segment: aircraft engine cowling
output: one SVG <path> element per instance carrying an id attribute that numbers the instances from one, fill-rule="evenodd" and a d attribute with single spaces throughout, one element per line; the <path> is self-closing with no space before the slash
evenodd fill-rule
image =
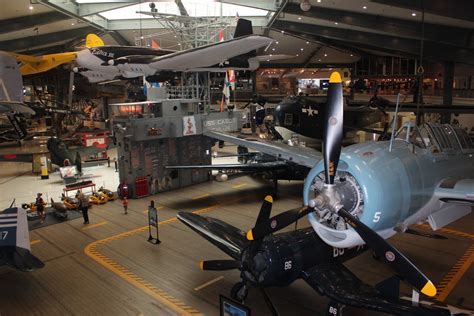
<path id="1" fill-rule="evenodd" d="M 416 175 L 417 166 L 408 166 L 409 172 L 407 172 L 407 167 L 398 156 L 392 154 L 373 145 L 361 145 L 351 146 L 350 152 L 342 151 L 335 180 L 335 189 L 330 203 L 339 202 L 353 215 L 384 238 L 388 238 L 396 233 L 394 227 L 403 222 L 411 210 L 419 208 L 424 200 L 422 196 L 412 198 L 411 192 L 422 192 L 421 178 Z M 329 245 L 340 248 L 348 248 L 364 244 L 364 240 L 342 219 L 325 207 L 309 214 L 308 218 L 315 232 Z M 321 160 L 310 172 L 305 180 L 303 196 L 305 205 L 309 204 L 311 200 L 324 191 L 324 165 Z"/>

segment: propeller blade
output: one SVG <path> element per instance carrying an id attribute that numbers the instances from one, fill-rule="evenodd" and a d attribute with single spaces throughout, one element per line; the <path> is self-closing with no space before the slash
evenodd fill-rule
<path id="1" fill-rule="evenodd" d="M 210 270 L 217 271 L 228 270 L 237 269 L 241 266 L 239 261 L 231 260 L 209 260 L 207 261 L 202 261 L 200 262 L 200 266 L 201 270 Z"/>
<path id="2" fill-rule="evenodd" d="M 270 217 L 272 207 L 273 203 L 273 198 L 271 195 L 267 195 L 265 198 L 256 221 L 255 227 L 259 226 L 265 223 Z"/>
<path id="3" fill-rule="evenodd" d="M 422 293 L 428 296 L 432 297 L 436 295 L 437 291 L 434 285 L 411 261 L 379 235 L 342 207 L 337 213 L 340 216 L 355 230 L 367 244 L 380 258 L 384 258 L 384 261 L 410 284 Z"/>
<path id="4" fill-rule="evenodd" d="M 277 231 L 295 222 L 300 218 L 305 216 L 314 209 L 310 207 L 303 207 L 286 211 L 275 216 L 264 222 L 259 225 L 257 225 L 251 230 L 247 231 L 247 240 L 258 240 L 264 238 L 265 236 Z"/>
<path id="5" fill-rule="evenodd" d="M 334 185 L 334 179 L 339 161 L 339 157 L 341 152 L 343 132 L 343 103 L 342 80 L 340 74 L 337 72 L 333 72 L 330 76 L 326 111 L 326 118 L 324 128 L 323 150 L 326 180 L 326 184 Z"/>

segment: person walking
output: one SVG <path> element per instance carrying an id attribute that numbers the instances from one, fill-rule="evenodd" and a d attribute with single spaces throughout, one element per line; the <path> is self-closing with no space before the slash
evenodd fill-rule
<path id="1" fill-rule="evenodd" d="M 89 206 L 89 200 L 87 196 L 81 192 L 76 195 L 76 197 L 79 202 L 79 208 L 81 209 L 84 221 L 84 224 L 89 224 L 88 210 Z"/>
<path id="2" fill-rule="evenodd" d="M 122 201 L 123 206 L 124 210 L 124 214 L 128 214 L 128 198 L 126 197 L 124 197 Z"/>
<path id="3" fill-rule="evenodd" d="M 37 193 L 37 197 L 35 202 L 36 208 L 37 213 L 40 219 L 40 224 L 44 223 L 45 217 L 45 212 L 44 207 L 45 203 L 42 197 L 42 193 Z"/>

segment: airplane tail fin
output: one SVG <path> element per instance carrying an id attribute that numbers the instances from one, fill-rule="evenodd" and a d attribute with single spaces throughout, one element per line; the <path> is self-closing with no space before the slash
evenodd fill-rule
<path id="1" fill-rule="evenodd" d="M 92 48 L 96 47 L 103 46 L 105 45 L 103 41 L 100 37 L 95 34 L 91 34 L 93 33 L 86 35 L 86 42 L 85 46 L 88 48 Z"/>
<path id="2" fill-rule="evenodd" d="M 252 21 L 240 18 L 238 19 L 233 38 L 235 38 L 243 36 L 251 35 L 253 34 Z"/>
<path id="3" fill-rule="evenodd" d="M 31 254 L 30 242 L 26 210 L 14 207 L 6 209 L 0 213 L 0 265 L 9 265 L 21 271 L 32 271 L 44 267 L 44 263 L 39 260 L 38 258 Z"/>

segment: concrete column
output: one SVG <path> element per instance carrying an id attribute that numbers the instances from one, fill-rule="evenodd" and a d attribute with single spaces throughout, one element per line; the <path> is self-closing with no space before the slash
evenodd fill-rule
<path id="1" fill-rule="evenodd" d="M 444 67 L 443 88 L 443 104 L 446 106 L 450 106 L 453 104 L 452 100 L 453 94 L 452 96 L 453 90 L 452 92 L 453 87 L 454 77 L 454 62 L 450 61 L 444 63 Z M 446 114 L 442 114 L 441 119 L 441 123 L 450 123 L 451 119 L 451 114 L 447 113 Z"/>

